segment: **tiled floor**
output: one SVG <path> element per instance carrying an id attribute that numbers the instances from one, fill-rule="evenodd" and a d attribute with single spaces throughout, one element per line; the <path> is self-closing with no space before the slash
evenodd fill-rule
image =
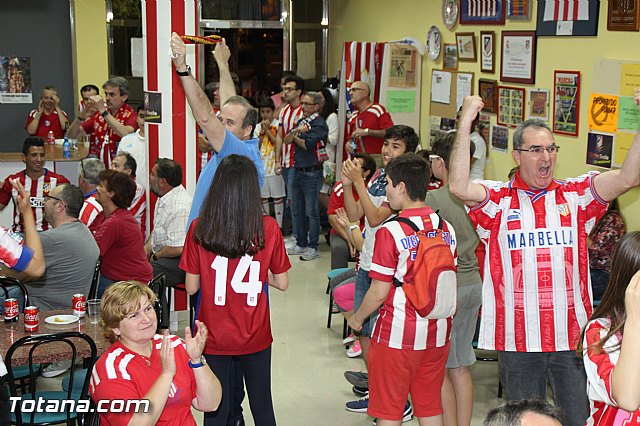
<path id="1" fill-rule="evenodd" d="M 293 266 L 289 274 L 289 289 L 285 293 L 270 289 L 273 337 L 272 387 L 276 416 L 279 425 L 338 425 L 342 426 L 371 425 L 371 419 L 364 414 L 347 412 L 344 407 L 346 401 L 356 398 L 343 376 L 344 370 L 361 370 L 364 365 L 360 358 L 351 359 L 345 356 L 345 348 L 341 345 L 342 335 L 342 317 L 338 314 L 334 315 L 331 329 L 326 328 L 328 297 L 325 293 L 327 283 L 326 273 L 330 268 L 330 248 L 324 243 L 320 245 L 321 258 L 307 263 L 300 261 L 294 256 L 289 256 Z M 487 411 L 501 402 L 497 397 L 497 364 L 493 362 L 477 362 L 472 369 L 475 382 L 475 396 L 473 425 L 481 425 Z M 246 425 L 254 425 L 246 398 L 244 404 Z M 196 418 L 201 425 L 201 414 L 196 414 Z M 419 424 L 415 419 L 407 425 Z"/>

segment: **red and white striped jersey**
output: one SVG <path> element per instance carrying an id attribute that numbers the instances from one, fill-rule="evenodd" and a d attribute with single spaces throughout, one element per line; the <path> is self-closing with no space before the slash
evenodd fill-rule
<path id="1" fill-rule="evenodd" d="M 471 209 L 469 213 L 487 253 L 484 260 L 483 300 L 479 341 L 479 347 L 484 349 L 523 352 L 555 352 L 575 349 L 581 328 L 587 321 L 593 311 L 588 261 L 587 236 L 595 224 L 606 211 L 608 205 L 596 194 L 593 183 L 596 172 L 565 180 L 554 180 L 546 190 L 531 190 L 521 179 L 518 171 L 511 182 L 482 181 L 487 193 L 486 200 Z"/>
<path id="2" fill-rule="evenodd" d="M 348 121 L 348 135 L 350 135 L 357 129 L 384 130 L 394 125 L 392 118 L 385 108 L 381 104 L 373 103 L 362 111 L 354 111 Z M 368 135 L 361 137 L 365 152 L 372 154 L 380 154 L 384 139 Z M 360 146 L 360 141 L 356 141 L 358 152 L 362 152 L 362 146 Z"/>
<path id="3" fill-rule="evenodd" d="M 372 334 L 372 340 L 391 348 L 410 350 L 421 350 L 445 346 L 449 340 L 453 317 L 442 319 L 429 319 L 419 316 L 412 304 L 408 301 L 402 288 L 392 285 L 381 309 Z M 376 234 L 375 243 L 369 278 L 391 284 L 394 278 L 403 282 L 405 276 L 412 266 L 416 256 L 418 240 L 415 233 L 408 225 L 395 221 L 389 221 L 380 226 Z M 440 220 L 429 206 L 419 208 L 405 209 L 398 216 L 410 219 L 420 229 L 436 229 Z M 448 239 L 456 264 L 457 258 L 455 231 L 447 221 L 443 225 L 443 238 Z"/>
<path id="4" fill-rule="evenodd" d="M 144 398 L 156 381 L 162 372 L 162 362 L 160 356 L 160 352 L 163 336 L 156 334 L 152 340 L 153 344 L 151 356 L 147 358 L 129 349 L 118 340 L 97 361 L 92 371 L 89 389 L 93 401 L 121 399 L 126 400 Z M 196 425 L 191 409 L 192 400 L 196 397 L 196 383 L 193 369 L 188 366 L 189 357 L 186 350 L 184 341 L 177 336 L 170 336 L 171 345 L 174 349 L 176 372 L 171 385 L 165 406 L 156 425 Z M 128 425 L 134 412 L 121 412 L 113 411 L 101 413 L 101 424 L 110 425 Z"/>
<path id="5" fill-rule="evenodd" d="M 0 262 L 11 268 L 21 272 L 28 266 L 33 256 L 33 251 L 23 244 L 23 238 L 19 235 L 5 228 L 0 226 Z"/>
<path id="6" fill-rule="evenodd" d="M 298 122 L 303 116 L 302 106 L 298 104 L 298 107 L 293 108 L 288 104 L 281 109 L 279 117 L 280 129 L 280 134 L 283 139 L 290 131 L 296 127 Z M 294 167 L 294 144 L 282 144 L 281 164 L 283 168 L 289 168 Z"/>
<path id="7" fill-rule="evenodd" d="M 44 173 L 36 182 L 26 175 L 26 169 L 18 173 L 8 176 L 5 180 L 0 192 L 0 204 L 7 206 L 9 201 L 13 199 L 14 205 L 13 224 L 12 228 L 14 232 L 24 232 L 22 218 L 17 207 L 17 192 L 11 185 L 11 180 L 18 179 L 30 196 L 30 202 L 35 219 L 37 231 L 43 231 L 49 229 L 49 224 L 44 218 L 44 196 L 58 185 L 63 184 L 70 183 L 68 179 L 62 175 L 52 172 L 45 168 Z"/>
<path id="8" fill-rule="evenodd" d="M 101 204 L 97 202 L 96 197 L 97 192 L 95 190 L 85 195 L 84 202 L 81 210 L 79 216 L 79 220 L 86 225 L 89 229 L 93 231 L 95 222 L 102 212 L 103 208 Z"/>
<path id="9" fill-rule="evenodd" d="M 133 200 L 129 209 L 136 220 L 140 225 L 143 238 L 143 241 L 146 241 L 146 190 L 141 184 L 136 181 L 136 192 Z"/>
<path id="10" fill-rule="evenodd" d="M 592 426 L 627 425 L 640 424 L 640 409 L 632 413 L 618 408 L 612 394 L 612 386 L 611 382 L 613 370 L 618 361 L 620 353 L 620 345 L 622 341 L 622 333 L 616 333 L 607 340 L 601 352 L 589 347 L 601 340 L 608 332 L 610 328 L 610 320 L 603 318 L 599 318 L 589 322 L 586 327 L 583 342 L 583 360 L 587 377 L 587 391 L 590 402 L 590 416 L 585 425 Z"/>
<path id="11" fill-rule="evenodd" d="M 545 21 L 580 21 L 589 20 L 589 0 L 565 0 L 561 1 L 557 0 L 545 0 L 543 20 Z"/>

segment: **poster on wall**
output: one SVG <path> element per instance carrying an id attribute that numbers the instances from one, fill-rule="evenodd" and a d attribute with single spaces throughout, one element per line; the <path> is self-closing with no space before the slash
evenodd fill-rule
<path id="1" fill-rule="evenodd" d="M 414 48 L 401 45 L 391 45 L 391 54 L 389 72 L 389 81 L 388 86 L 392 87 L 415 88 L 416 86 L 416 62 L 417 52 Z"/>
<path id="2" fill-rule="evenodd" d="M 578 136 L 579 107 L 580 95 L 580 72 L 576 71 L 554 71 L 554 112 L 553 129 L 554 133 L 571 135 Z"/>
<path id="3" fill-rule="evenodd" d="M 497 123 L 501 125 L 513 126 L 514 127 L 524 120 L 525 102 L 525 89 L 505 86 L 498 86 L 498 110 Z"/>
<path id="4" fill-rule="evenodd" d="M 548 121 L 549 117 L 549 110 L 548 106 L 549 98 L 549 90 L 543 89 L 531 89 L 529 92 L 529 98 L 530 100 L 529 105 L 528 118 L 536 118 L 544 121 Z"/>
<path id="5" fill-rule="evenodd" d="M 30 57 L 4 56 L 0 56 L 0 103 L 28 104 L 32 104 L 31 73 Z"/>
<path id="6" fill-rule="evenodd" d="M 149 123 L 162 123 L 162 94 L 158 92 L 144 92 L 145 121 Z"/>
<path id="7" fill-rule="evenodd" d="M 588 109 L 588 129 L 607 132 L 614 132 L 617 130 L 618 116 L 618 96 L 605 94 L 591 94 Z"/>
<path id="8" fill-rule="evenodd" d="M 503 152 L 507 152 L 508 148 L 509 134 L 508 127 L 504 126 L 494 125 L 492 131 L 492 149 Z"/>
<path id="9" fill-rule="evenodd" d="M 538 0 L 537 21 L 537 25 L 536 32 L 538 36 L 597 36 L 598 28 L 598 18 L 600 1 L 596 0 L 583 1 L 573 0 L 568 1 L 546 0 Z"/>
<path id="10" fill-rule="evenodd" d="M 614 136 L 610 134 L 606 134 L 595 132 L 589 132 L 588 137 L 588 142 L 586 164 L 603 168 L 610 169 L 612 164 L 613 146 Z"/>

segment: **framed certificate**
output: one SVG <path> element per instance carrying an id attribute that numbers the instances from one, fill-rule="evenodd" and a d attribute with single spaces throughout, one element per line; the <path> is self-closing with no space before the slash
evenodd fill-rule
<path id="1" fill-rule="evenodd" d="M 494 73 L 495 71 L 495 33 L 492 31 L 481 31 L 480 36 L 481 64 L 481 72 Z"/>
<path id="2" fill-rule="evenodd" d="M 511 82 L 527 84 L 534 84 L 535 80 L 536 35 L 535 31 L 502 31 L 501 54 L 501 65 L 500 80 L 506 82 Z"/>

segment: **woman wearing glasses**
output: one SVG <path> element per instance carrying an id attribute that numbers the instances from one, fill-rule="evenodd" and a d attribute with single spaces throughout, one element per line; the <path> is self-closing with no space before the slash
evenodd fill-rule
<path id="1" fill-rule="evenodd" d="M 96 200 L 101 204 L 106 219 L 93 234 L 100 249 L 101 263 L 101 272 L 98 290 L 98 297 L 100 298 L 108 286 L 116 281 L 130 280 L 130 279 L 147 282 L 153 278 L 153 270 L 147 259 L 144 244 L 138 223 L 128 209 L 135 195 L 136 185 L 129 175 L 111 170 L 105 170 L 99 173 L 100 183 L 97 189 Z"/>

